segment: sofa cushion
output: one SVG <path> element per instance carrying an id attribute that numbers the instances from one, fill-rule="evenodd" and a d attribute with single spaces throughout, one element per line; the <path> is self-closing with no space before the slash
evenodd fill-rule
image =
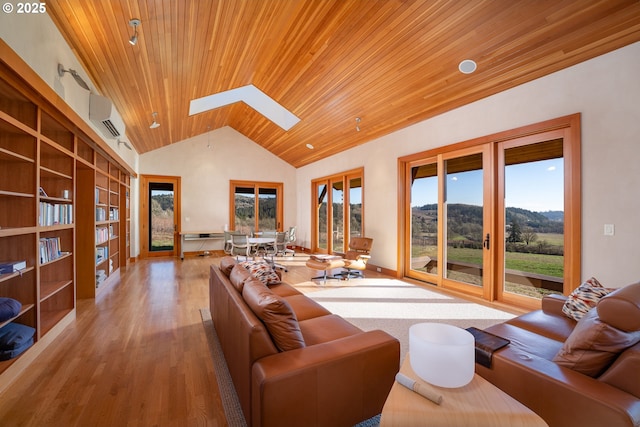
<path id="1" fill-rule="evenodd" d="M 640 400 L 640 343 L 637 344 L 626 350 L 620 354 L 611 367 L 606 370 L 598 379 L 598 380 L 613 386 L 633 395 Z"/>
<path id="2" fill-rule="evenodd" d="M 289 304 L 296 315 L 298 321 L 306 320 L 312 318 L 323 316 L 325 316 L 332 313 L 331 312 L 314 300 L 303 294 L 293 295 L 284 297 Z"/>
<path id="3" fill-rule="evenodd" d="M 296 317 L 291 307 L 286 300 L 270 291 L 266 285 L 256 278 L 250 278 L 244 284 L 242 294 L 245 301 L 258 318 L 263 321 L 273 340 L 277 348 L 281 351 L 285 351 L 305 347 L 305 342 Z"/>
<path id="4" fill-rule="evenodd" d="M 592 277 L 583 283 L 569 295 L 563 306 L 562 310 L 565 315 L 577 321 L 578 321 L 597 304 L 600 299 L 614 290 L 606 288 L 599 283 L 596 279 Z"/>
<path id="5" fill-rule="evenodd" d="M 362 333 L 363 331 L 340 316 L 333 314 L 314 318 L 302 321 L 300 321 L 300 326 L 305 342 L 308 346 L 325 343 L 356 334 Z"/>
<path id="6" fill-rule="evenodd" d="M 271 285 L 276 284 L 281 282 L 280 278 L 270 265 L 264 260 L 257 260 L 253 261 L 244 261 L 239 264 L 244 267 L 250 272 L 252 276 L 260 280 L 266 285 Z"/>
<path id="7" fill-rule="evenodd" d="M 232 269 L 230 274 L 229 279 L 232 284 L 238 292 L 242 293 L 244 284 L 246 280 L 252 277 L 249 271 L 245 268 L 239 264 L 236 264 Z"/>
<path id="8" fill-rule="evenodd" d="M 221 258 L 219 265 L 220 270 L 227 276 L 225 277 L 229 277 L 231 272 L 233 268 L 237 263 L 236 259 L 230 256 L 226 256 Z"/>
<path id="9" fill-rule="evenodd" d="M 636 283 L 616 290 L 600 300 L 597 306 L 598 314 L 601 320 L 618 329 L 628 332 L 640 330 L 640 283 Z"/>
<path id="10" fill-rule="evenodd" d="M 619 354 L 625 349 L 632 346 L 640 341 L 640 332 L 626 332 L 618 329 L 600 320 L 597 310 L 592 309 L 578 322 L 574 330 L 553 359 L 555 363 L 592 377 L 596 377 L 606 370 Z"/>

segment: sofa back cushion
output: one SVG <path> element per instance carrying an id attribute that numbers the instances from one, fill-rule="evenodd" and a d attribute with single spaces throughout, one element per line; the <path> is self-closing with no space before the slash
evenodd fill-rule
<path id="1" fill-rule="evenodd" d="M 610 368 L 597 379 L 633 395 L 640 400 L 640 343 L 637 344 L 626 350 L 621 353 Z"/>
<path id="2" fill-rule="evenodd" d="M 233 268 L 237 263 L 236 259 L 230 256 L 226 256 L 221 258 L 219 265 L 220 270 L 224 273 L 226 277 L 229 277 L 231 272 Z"/>
<path id="3" fill-rule="evenodd" d="M 250 272 L 240 264 L 236 264 L 232 269 L 230 274 L 229 279 L 232 284 L 238 292 L 242 293 L 244 284 L 246 280 L 250 278 L 251 276 Z"/>
<path id="4" fill-rule="evenodd" d="M 242 292 L 242 295 L 245 301 L 259 319 L 263 321 L 277 348 L 281 351 L 286 351 L 305 347 L 305 343 L 295 314 L 287 301 L 269 290 L 267 286 L 259 280 L 252 277 L 245 282 Z"/>
<path id="5" fill-rule="evenodd" d="M 575 328 L 562 347 L 553 359 L 553 362 L 592 377 L 597 377 L 608 368 L 618 355 L 624 350 L 640 342 L 640 331 L 632 332 L 626 332 L 616 328 L 604 322 L 599 318 L 597 309 L 592 309 L 578 322 Z"/>
<path id="6" fill-rule="evenodd" d="M 616 290 L 600 300 L 597 306 L 598 314 L 601 320 L 618 329 L 628 332 L 636 331 L 640 330 L 640 283 L 636 283 Z"/>

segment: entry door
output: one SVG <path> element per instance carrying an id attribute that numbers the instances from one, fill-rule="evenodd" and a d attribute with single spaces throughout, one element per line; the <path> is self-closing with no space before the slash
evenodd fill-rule
<path id="1" fill-rule="evenodd" d="M 177 256 L 180 251 L 179 227 L 180 209 L 180 177 L 154 176 L 142 176 L 141 182 L 142 186 L 141 191 L 143 201 L 141 208 L 141 251 L 144 256 L 152 257 L 161 256 Z"/>

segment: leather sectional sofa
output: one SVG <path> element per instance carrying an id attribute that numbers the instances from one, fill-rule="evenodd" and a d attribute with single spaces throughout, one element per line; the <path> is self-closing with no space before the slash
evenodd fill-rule
<path id="1" fill-rule="evenodd" d="M 541 416 L 552 427 L 590 427 L 640 426 L 640 297 L 640 283 L 620 288 L 599 299 L 596 306 L 578 321 L 568 317 L 563 311 L 567 297 L 555 295 L 543 297 L 541 309 L 490 327 L 484 331 L 509 339 L 511 344 L 493 353 L 490 369 L 476 363 L 476 372 Z"/>
<path id="2" fill-rule="evenodd" d="M 210 307 L 213 321 L 247 424 L 254 427 L 261 426 L 325 426 L 330 427 L 351 426 L 380 413 L 399 368 L 400 346 L 397 339 L 380 330 L 364 332 L 344 319 L 332 313 L 291 286 L 273 278 L 273 271 L 262 274 L 267 268 L 263 266 L 251 272 L 232 257 L 223 257 L 219 266 L 210 266 Z"/>

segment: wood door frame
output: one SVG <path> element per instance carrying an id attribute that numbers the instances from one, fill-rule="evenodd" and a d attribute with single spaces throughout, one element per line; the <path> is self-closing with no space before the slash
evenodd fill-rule
<path id="1" fill-rule="evenodd" d="M 140 175 L 140 217 L 139 215 L 140 231 L 139 235 L 140 241 L 140 258 L 167 256 L 171 256 L 176 257 L 180 254 L 181 244 L 180 234 L 181 230 L 180 217 L 181 219 L 181 177 L 177 176 L 151 175 Z M 149 229 L 149 185 L 151 182 L 168 183 L 174 184 L 174 233 L 175 243 L 173 251 L 154 252 L 150 252 L 148 243 Z"/>

